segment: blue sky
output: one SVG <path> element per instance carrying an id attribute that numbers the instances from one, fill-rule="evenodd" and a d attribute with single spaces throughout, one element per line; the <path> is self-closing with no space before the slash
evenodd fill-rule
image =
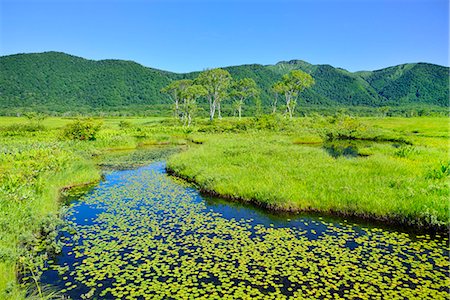
<path id="1" fill-rule="evenodd" d="M 184 72 L 216 67 L 251 63 L 272 64 L 282 60 L 301 59 L 314 64 L 329 64 L 352 71 L 371 70 L 408 62 L 427 62 L 448 66 L 449 9 L 447 0 L 303 0 L 293 1 L 212 0 L 208 1 L 102 0 L 55 0 L 51 1 L 29 0 L 0 0 L 0 55 L 31 52 L 60 51 L 91 59 L 106 59 L 111 58 L 132 60 L 147 66 L 177 72 Z"/>

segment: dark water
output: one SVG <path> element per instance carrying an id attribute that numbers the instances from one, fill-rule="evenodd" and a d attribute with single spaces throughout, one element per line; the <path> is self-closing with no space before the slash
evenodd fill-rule
<path id="1" fill-rule="evenodd" d="M 98 186 L 72 204 L 66 217 L 66 228 L 61 230 L 60 237 L 64 245 L 62 252 L 42 275 L 42 283 L 52 285 L 62 294 L 73 299 L 91 298 L 104 299 L 130 299 L 241 298 L 264 299 L 302 298 L 326 298 L 328 294 L 348 298 L 385 298 L 450 299 L 447 287 L 449 246 L 447 237 L 423 235 L 336 218 L 328 218 L 317 215 L 289 215 L 271 214 L 251 206 L 202 196 L 193 188 L 168 176 L 163 161 L 136 169 L 109 172 Z"/>
<path id="2" fill-rule="evenodd" d="M 342 157 L 351 158 L 364 157 L 369 156 L 361 152 L 361 148 L 370 148 L 373 142 L 361 141 L 350 141 L 344 140 L 342 141 L 337 141 L 325 143 L 323 147 L 328 154 L 334 158 Z"/>

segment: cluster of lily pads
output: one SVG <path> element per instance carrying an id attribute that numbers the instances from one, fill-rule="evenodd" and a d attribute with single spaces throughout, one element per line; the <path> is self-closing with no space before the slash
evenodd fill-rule
<path id="1" fill-rule="evenodd" d="M 343 224 L 335 224 L 323 221 L 304 221 L 304 226 L 272 225 L 245 218 L 229 218 L 209 209 L 196 190 L 176 182 L 165 174 L 163 164 L 157 163 L 135 170 L 113 172 L 94 190 L 72 206 L 67 216 L 68 228 L 61 235 L 64 253 L 49 264 L 49 270 L 44 273 L 43 280 L 60 286 L 62 293 L 73 298 L 132 299 L 248 299 L 320 298 L 381 299 L 413 298 L 448 299 L 449 253 L 448 237 L 417 236 L 374 228 L 361 228 Z"/>

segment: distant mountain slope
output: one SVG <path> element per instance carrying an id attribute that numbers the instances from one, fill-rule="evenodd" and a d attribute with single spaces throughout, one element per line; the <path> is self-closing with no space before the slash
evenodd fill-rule
<path id="1" fill-rule="evenodd" d="M 375 89 L 376 89 L 380 96 L 386 98 L 389 104 L 418 104 L 416 103 L 444 106 L 448 105 L 449 97 L 449 68 L 431 64 L 421 63 L 415 64 L 405 64 L 387 68 L 372 72 L 368 72 L 360 75 Z"/>
<path id="2" fill-rule="evenodd" d="M 60 106 L 70 109 L 74 109 L 85 106 L 89 107 L 120 106 L 135 104 L 165 103 L 169 100 L 160 94 L 161 87 L 167 85 L 170 81 L 180 76 L 173 73 L 147 68 L 131 61 L 111 60 L 92 61 L 62 53 L 52 52 L 34 54 L 22 54 L 0 57 L 0 106 L 5 107 L 47 106 L 51 107 Z"/>
<path id="3" fill-rule="evenodd" d="M 168 97 L 159 91 L 172 80 L 183 78 L 194 78 L 199 72 L 180 74 L 145 67 L 132 61 L 114 60 L 93 61 L 59 52 L 46 52 L 31 54 L 19 54 L 0 57 L 0 108 L 26 108 L 33 107 L 59 111 L 71 110 L 76 111 L 82 108 L 115 108 L 135 106 L 166 104 L 171 102 Z M 282 75 L 294 69 L 300 69 L 311 74 L 316 82 L 315 86 L 301 94 L 301 105 L 352 106 L 368 106 L 426 104 L 446 107 L 448 103 L 449 68 L 441 66 L 423 63 L 401 65 L 375 71 L 368 71 L 352 73 L 329 65 L 313 65 L 300 60 L 293 60 L 265 66 L 256 64 L 225 67 L 236 79 L 247 77 L 253 78 L 262 90 L 261 98 L 264 105 L 269 105 L 273 97 L 271 87 L 274 82 L 280 79 Z"/>

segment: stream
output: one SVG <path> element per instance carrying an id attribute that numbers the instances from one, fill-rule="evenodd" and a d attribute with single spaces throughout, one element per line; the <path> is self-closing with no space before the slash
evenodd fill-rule
<path id="1" fill-rule="evenodd" d="M 164 160 L 134 169 L 109 171 L 97 186 L 70 204 L 59 237 L 63 246 L 61 254 L 48 261 L 40 282 L 50 285 L 60 294 L 71 299 L 260 299 L 308 298 L 321 299 L 338 297 L 363 299 L 368 298 L 450 299 L 448 290 L 449 262 L 449 237 L 436 234 L 421 234 L 401 229 L 312 214 L 291 215 L 270 213 L 249 205 L 201 196 L 195 188 L 166 174 Z"/>

